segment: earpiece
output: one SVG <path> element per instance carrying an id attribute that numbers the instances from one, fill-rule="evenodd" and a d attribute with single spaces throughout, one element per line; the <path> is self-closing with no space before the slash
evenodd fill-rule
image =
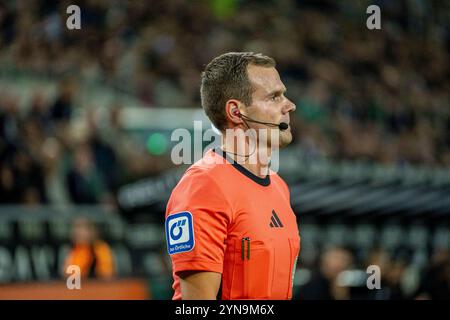
<path id="1" fill-rule="evenodd" d="M 238 116 L 240 117 L 241 115 L 240 111 L 238 110 L 240 109 L 234 109 L 233 111 L 233 115 Z"/>

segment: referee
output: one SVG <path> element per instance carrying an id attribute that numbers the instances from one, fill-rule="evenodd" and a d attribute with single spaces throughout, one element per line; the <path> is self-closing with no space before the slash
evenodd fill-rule
<path id="1" fill-rule="evenodd" d="M 222 147 L 207 151 L 202 159 L 189 168 L 174 189 L 167 204 L 165 226 L 168 252 L 172 260 L 174 299 L 291 299 L 294 274 L 300 249 L 300 237 L 295 216 L 290 205 L 290 196 L 288 186 L 267 164 L 259 155 L 263 149 L 270 154 L 273 148 L 286 146 L 291 142 L 292 136 L 289 125 L 289 113 L 295 110 L 295 106 L 285 95 L 286 89 L 275 67 L 275 61 L 270 57 L 249 52 L 229 52 L 216 57 L 206 66 L 201 79 L 201 96 L 202 106 L 213 125 L 222 132 Z M 238 130 L 257 134 L 234 135 Z M 258 135 L 263 130 L 268 131 L 268 135 Z M 275 132 L 276 142 L 272 137 Z"/>

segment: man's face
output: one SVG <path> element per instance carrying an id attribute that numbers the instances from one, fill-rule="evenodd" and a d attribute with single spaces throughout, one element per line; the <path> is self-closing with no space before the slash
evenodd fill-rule
<path id="1" fill-rule="evenodd" d="M 295 110 L 296 106 L 285 96 L 286 88 L 280 78 L 279 74 L 275 68 L 271 67 L 265 67 L 249 65 L 247 70 L 249 79 L 253 89 L 252 98 L 252 104 L 247 109 L 247 116 L 259 121 L 279 124 L 281 122 L 290 123 L 290 118 L 289 113 Z M 270 137 L 270 130 L 279 130 L 279 146 L 283 147 L 289 144 L 292 140 L 292 135 L 290 126 L 285 130 L 280 130 L 275 127 L 269 127 L 261 124 L 251 123 L 251 127 L 257 129 L 268 129 L 268 137 Z"/>

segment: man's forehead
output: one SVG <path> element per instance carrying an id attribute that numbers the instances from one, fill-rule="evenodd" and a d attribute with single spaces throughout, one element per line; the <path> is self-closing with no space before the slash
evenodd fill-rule
<path id="1" fill-rule="evenodd" d="M 264 91 L 268 93 L 274 91 L 285 91 L 286 89 L 283 83 L 280 78 L 278 71 L 273 67 L 258 66 L 254 65 L 249 65 L 247 70 L 249 79 L 252 85 L 254 91 Z"/>

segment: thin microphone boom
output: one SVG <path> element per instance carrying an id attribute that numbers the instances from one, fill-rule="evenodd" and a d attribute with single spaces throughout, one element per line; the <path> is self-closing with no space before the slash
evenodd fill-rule
<path id="1" fill-rule="evenodd" d="M 278 127 L 281 131 L 286 130 L 289 126 L 286 122 L 282 122 L 278 124 L 275 123 L 263 122 L 252 119 L 247 116 L 241 114 L 241 117 L 250 122 L 252 122 L 257 123 L 269 126 Z"/>
<path id="2" fill-rule="evenodd" d="M 289 126 L 290 125 L 285 122 L 282 122 L 278 124 L 266 122 L 263 122 L 252 119 L 244 115 L 240 114 L 238 115 L 242 118 L 247 127 L 249 127 L 245 120 L 248 120 L 246 121 L 257 123 L 269 126 L 277 127 L 282 131 L 286 130 Z M 255 147 L 252 153 L 247 155 L 239 155 L 239 154 L 224 150 L 227 153 L 231 153 L 231 154 L 247 158 L 248 157 L 250 156 L 256 151 L 257 147 Z"/>

